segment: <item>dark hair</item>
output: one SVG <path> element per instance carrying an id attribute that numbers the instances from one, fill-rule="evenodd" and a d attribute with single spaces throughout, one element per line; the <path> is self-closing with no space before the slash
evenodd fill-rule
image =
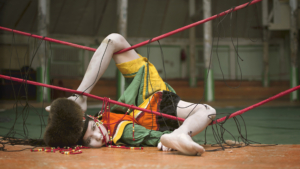
<path id="1" fill-rule="evenodd" d="M 78 104 L 71 100 L 64 98 L 58 98 L 52 102 L 48 119 L 48 122 L 45 133 L 43 138 L 46 144 L 47 145 L 53 147 L 75 146 L 77 143 L 80 137 L 82 132 L 83 120 L 83 113 L 81 108 Z"/>
<path id="2" fill-rule="evenodd" d="M 84 136 L 86 132 L 88 127 L 88 123 L 91 121 L 95 121 L 94 120 L 88 117 L 89 118 L 85 118 L 89 120 L 86 120 L 84 125 L 81 138 L 80 138 L 78 143 L 85 146 L 90 146 L 86 144 L 85 143 L 83 139 Z"/>

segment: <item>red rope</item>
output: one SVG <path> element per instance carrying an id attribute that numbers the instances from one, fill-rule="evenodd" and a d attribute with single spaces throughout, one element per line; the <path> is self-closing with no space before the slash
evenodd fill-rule
<path id="1" fill-rule="evenodd" d="M 88 97 L 104 101 L 105 99 L 101 97 L 86 93 L 82 93 L 81 91 L 74 90 L 60 87 L 41 83 L 12 77 L 7 76 L 3 75 L 0 74 L 0 78 L 15 81 L 22 83 L 26 83 L 34 85 L 41 86 L 54 89 L 68 92 L 87 96 Z M 273 100 L 300 89 L 300 85 L 298 86 L 297 86 L 282 92 L 269 98 L 258 103 L 236 112 L 231 114 L 228 119 L 238 115 L 240 115 L 252 109 L 262 105 Z M 154 111 L 149 110 L 131 105 L 130 105 L 112 100 L 109 99 L 108 102 L 115 104 L 132 109 L 134 109 L 150 113 L 156 114 L 156 115 L 165 117 L 173 120 L 184 121 L 185 119 L 161 113 Z M 212 124 L 218 123 L 224 121 L 227 117 L 223 117 L 213 122 Z"/>
<path id="2" fill-rule="evenodd" d="M 262 101 L 246 108 L 238 111 L 234 113 L 231 114 L 228 118 L 228 119 L 234 117 L 238 115 L 240 115 L 250 110 L 262 105 L 271 101 L 278 98 L 283 96 L 284 95 L 288 94 L 292 92 L 300 89 L 300 85 L 297 86 L 282 92 L 269 98 Z M 226 117 L 222 117 L 224 118 L 221 118 L 213 122 L 212 124 L 215 124 L 223 121 L 227 118 Z"/>
<path id="3" fill-rule="evenodd" d="M 234 8 L 220 13 L 218 14 L 202 20 L 183 27 L 177 29 L 162 35 L 156 37 L 152 39 L 151 38 L 151 42 L 157 41 L 159 40 L 167 37 L 185 30 L 199 25 L 217 18 L 225 15 L 234 11 L 236 11 L 246 7 L 246 6 L 254 4 L 259 2 L 263 0 L 254 0 L 251 2 L 245 3 Z M 62 44 L 74 47 L 83 49 L 85 50 L 96 51 L 96 49 L 94 48 L 84 46 L 64 41 L 58 40 L 51 38 L 45 37 L 44 40 L 51 42 Z M 43 39 L 43 36 L 41 36 L 16 30 L 10 29 L 11 28 L 1 27 L 0 25 L 0 29 L 3 30 L 19 34 L 32 37 L 34 38 Z M 137 44 L 130 47 L 119 51 L 114 54 L 119 54 L 127 51 L 133 49 L 143 46 L 149 43 L 149 40 Z"/>
<path id="4" fill-rule="evenodd" d="M 18 82 L 22 83 L 33 84 L 31 85 L 41 86 L 54 89 L 63 91 L 77 94 L 82 95 L 99 100 L 104 100 L 104 98 L 90 94 L 86 93 L 84 93 L 81 91 L 74 90 L 60 87 L 46 84 L 41 83 L 27 80 L 22 79 L 8 76 L 0 74 L 0 78 L 1 78 Z M 119 102 L 114 100 L 110 100 L 109 98 L 108 102 L 125 107 L 134 109 L 139 110 L 145 112 L 152 113 L 156 115 L 165 117 L 173 120 L 184 121 L 184 119 L 182 118 L 177 118 L 177 117 L 166 114 L 161 113 L 159 112 L 153 111 L 138 107 L 129 105 L 124 103 Z"/>
<path id="5" fill-rule="evenodd" d="M 232 9 L 230 9 L 226 11 L 222 12 L 218 14 L 205 19 L 199 21 L 183 27 L 177 29 L 162 35 L 156 37 L 152 39 L 151 38 L 151 42 L 157 41 L 159 40 L 167 37 L 185 30 L 199 25 L 217 18 L 225 15 L 234 11 L 240 10 L 241 9 L 249 5 L 251 5 L 259 2 L 263 0 L 254 0 L 250 3 L 248 2 L 238 6 Z M 140 43 L 132 46 L 128 48 L 121 50 L 115 53 L 115 54 L 119 54 L 127 51 L 133 49 L 143 46 L 149 43 L 149 40 L 147 40 L 145 41 Z"/>
<path id="6" fill-rule="evenodd" d="M 204 23 L 225 15 L 234 11 L 236 11 L 246 7 L 246 6 L 254 4 L 259 2 L 263 0 L 254 0 L 249 3 L 245 3 L 232 9 L 225 11 L 213 16 L 191 24 L 184 27 L 180 28 L 159 36 L 152 39 L 151 42 L 157 41 L 177 33 Z M 31 84 L 39 86 L 42 86 L 55 89 L 73 93 L 80 94 L 93 98 L 104 101 L 104 103 L 106 99 L 93 95 L 74 90 L 64 88 L 35 82 L 22 79 L 15 78 L 3 75 L 0 74 L 0 77 L 9 80 L 17 81 L 18 82 Z M 63 41 L 58 40 L 51 38 L 45 37 L 24 32 L 3 27 L 0 26 L 0 29 L 35 38 L 42 39 L 48 41 L 62 44 L 74 47 L 92 51 L 96 51 L 96 49 Z M 282 96 L 291 92 L 299 89 L 299 86 L 288 90 L 272 97 L 256 104 L 236 112 L 230 115 L 229 118 L 236 116 L 268 102 Z M 176 118 L 176 117 L 145 109 L 129 105 L 112 100 L 108 100 L 108 102 L 122 106 L 139 110 L 151 113 L 171 119 L 175 120 L 184 121 L 184 119 L 180 118 Z M 149 43 L 149 40 L 145 41 L 125 49 L 116 52 L 116 54 L 122 53 L 127 51 L 133 49 L 140 47 Z M 223 117 L 214 122 L 213 124 L 223 121 L 227 118 Z"/>
<path id="7" fill-rule="evenodd" d="M 83 49 L 85 50 L 96 51 L 96 49 L 94 48 L 92 48 L 76 44 L 68 42 L 55 39 L 47 37 L 42 36 L 29 33 L 16 30 L 4 27 L 1 27 L 0 25 L 0 29 L 3 30 L 19 34 L 32 37 L 34 38 L 46 40 L 47 41 L 61 44 L 74 47 Z"/>

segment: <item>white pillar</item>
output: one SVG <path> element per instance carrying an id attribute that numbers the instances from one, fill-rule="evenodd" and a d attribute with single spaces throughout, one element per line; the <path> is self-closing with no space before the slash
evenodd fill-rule
<path id="1" fill-rule="evenodd" d="M 264 70 L 263 75 L 263 86 L 265 87 L 269 87 L 270 83 L 269 74 L 269 31 L 267 27 L 264 27 L 263 34 L 263 62 L 264 67 L 263 72 Z"/>
<path id="2" fill-rule="evenodd" d="M 235 50 L 234 45 L 230 44 L 230 78 L 231 80 L 235 80 L 237 75 L 236 70 L 236 54 Z"/>
<path id="3" fill-rule="evenodd" d="M 118 30 L 121 35 L 125 38 L 127 38 L 127 20 L 128 0 L 118 0 L 118 9 L 119 19 Z M 118 71 L 117 76 L 117 98 L 118 98 L 124 93 L 125 87 L 125 79 L 123 75 L 122 75 L 120 71 Z"/>
<path id="4" fill-rule="evenodd" d="M 45 44 L 46 42 L 47 41 L 43 41 L 39 48 L 37 55 L 37 59 L 39 60 L 39 64 L 37 70 L 38 81 L 42 83 L 49 84 L 50 82 L 48 64 L 48 49 Z M 38 3 L 38 22 L 37 26 L 38 34 L 42 36 L 48 36 L 49 13 L 49 1 L 47 0 L 39 0 Z M 38 87 L 37 90 L 37 101 L 41 102 L 44 101 L 50 102 L 50 89 L 48 88 Z"/>
<path id="5" fill-rule="evenodd" d="M 298 71 L 299 71 L 297 63 L 298 47 L 298 35 L 297 20 L 298 14 L 297 10 L 298 6 L 298 1 L 296 0 L 290 0 L 291 21 L 290 33 L 290 38 L 291 56 L 291 69 L 290 86 L 291 88 L 299 85 L 299 80 Z M 298 90 L 291 93 L 290 96 L 291 101 L 298 100 L 299 98 L 299 92 Z"/>
<path id="6" fill-rule="evenodd" d="M 262 11 L 263 32 L 263 61 L 264 65 L 263 74 L 263 86 L 265 87 L 269 87 L 269 52 L 269 38 L 268 21 L 268 1 L 263 1 L 262 4 Z"/>
<path id="7" fill-rule="evenodd" d="M 214 81 L 212 68 L 209 69 L 209 64 L 211 55 L 212 45 L 212 21 L 210 21 L 205 23 L 204 24 L 204 38 L 203 47 L 204 55 L 205 75 L 206 80 L 205 89 L 205 100 L 209 102 L 210 101 L 214 101 Z M 211 15 L 211 0 L 203 0 L 203 17 L 206 18 L 210 17 Z"/>
<path id="8" fill-rule="evenodd" d="M 190 76 L 189 81 L 190 87 L 196 87 L 197 83 L 196 72 L 196 67 L 195 52 L 196 48 L 195 50 L 196 31 L 195 27 L 193 27 L 189 29 L 189 40 L 190 44 L 189 47 L 190 65 Z M 189 0 L 189 15 L 191 19 L 195 14 L 195 0 Z"/>

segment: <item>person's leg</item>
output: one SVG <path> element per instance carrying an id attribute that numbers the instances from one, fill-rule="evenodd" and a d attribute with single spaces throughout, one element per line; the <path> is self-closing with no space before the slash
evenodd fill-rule
<path id="1" fill-rule="evenodd" d="M 86 72 L 82 81 L 80 85 L 77 90 L 79 91 L 83 91 L 87 93 L 91 93 L 90 92 L 93 88 L 95 84 L 94 82 L 97 82 L 103 74 L 107 68 L 111 60 L 112 57 L 117 65 L 118 64 L 130 61 L 139 58 L 138 54 L 133 50 L 128 51 L 120 54 L 113 54 L 116 52 L 126 48 L 130 47 L 130 45 L 123 36 L 122 36 L 118 34 L 111 34 L 105 38 L 94 54 L 90 62 Z"/>
<path id="2" fill-rule="evenodd" d="M 178 117 L 186 119 L 182 125 L 181 127 L 176 130 L 180 130 L 183 132 L 189 132 L 190 136 L 195 136 L 206 128 L 216 116 L 216 110 L 210 106 L 206 104 L 195 104 L 187 102 L 180 100 L 177 107 L 177 115 Z"/>
<path id="3" fill-rule="evenodd" d="M 112 57 L 117 65 L 118 64 L 130 61 L 139 58 L 139 55 L 134 51 L 136 50 L 130 50 L 126 52 L 119 54 L 113 54 L 116 52 L 126 48 L 130 47 L 130 45 L 123 36 L 122 36 L 118 34 L 110 34 L 105 38 L 95 52 L 89 64 L 83 79 L 81 83 L 77 89 L 77 91 L 81 91 L 89 94 L 97 82 L 103 74 L 107 68 L 111 60 Z M 87 102 L 86 104 L 87 99 L 86 96 L 72 96 L 67 99 L 75 100 L 76 103 L 80 105 L 83 110 L 83 112 L 85 112 L 87 108 Z M 46 111 L 50 111 L 50 106 L 46 107 Z"/>
<path id="4" fill-rule="evenodd" d="M 186 119 L 181 126 L 170 134 L 166 134 L 161 137 L 161 141 L 164 146 L 177 150 L 187 155 L 201 155 L 205 151 L 203 147 L 193 141 L 191 137 L 194 136 L 204 130 L 211 122 L 215 118 L 216 114 L 215 109 L 208 105 L 194 104 L 182 101 L 179 101 L 177 108 L 177 116 Z"/>

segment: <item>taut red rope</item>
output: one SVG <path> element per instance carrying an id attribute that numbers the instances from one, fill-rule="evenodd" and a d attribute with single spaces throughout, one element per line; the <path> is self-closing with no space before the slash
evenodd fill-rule
<path id="1" fill-rule="evenodd" d="M 246 6 L 254 4 L 259 2 L 263 0 L 254 0 L 249 3 L 245 3 L 234 8 L 220 13 L 211 17 L 202 20 L 164 34 L 151 39 L 150 43 L 151 42 L 157 41 L 177 33 L 204 23 L 225 15 L 234 11 L 236 11 L 246 7 Z M 0 74 L 0 78 L 4 78 L 4 79 L 16 81 L 18 82 L 31 84 L 55 89 L 73 93 L 77 94 L 81 94 L 98 100 L 105 100 L 104 98 L 74 90 L 64 88 L 45 84 L 40 83 L 32 81 L 21 79 L 16 78 L 3 75 Z M 92 51 L 96 51 L 96 49 L 63 41 L 58 40 L 51 38 L 41 36 L 12 29 L 3 27 L 0 26 L 1 30 L 9 31 L 15 33 L 35 38 L 42 39 L 48 41 L 62 44 L 74 47 Z M 263 101 L 236 112 L 230 115 L 229 118 L 242 114 L 245 112 L 257 107 L 270 101 L 287 94 L 299 89 L 300 85 L 280 93 Z M 134 106 L 129 105 L 112 100 L 108 100 L 108 102 L 129 108 L 135 109 L 151 113 L 171 119 L 175 120 L 184 121 L 184 119 L 180 118 L 176 118 L 176 117 L 145 109 Z M 145 41 L 125 49 L 116 52 L 116 54 L 122 53 L 127 51 L 133 49 L 140 47 L 149 43 L 149 40 Z M 213 122 L 213 124 L 218 123 L 225 120 L 226 116 Z"/>
<path id="2" fill-rule="evenodd" d="M 0 73 L 0 78 L 11 80 L 22 83 L 33 84 L 31 85 L 41 86 L 45 87 L 59 90 L 77 94 L 82 95 L 99 100 L 100 100 L 104 101 L 105 99 L 101 97 L 86 93 L 84 93 L 81 91 L 74 90 L 60 87 L 46 84 L 41 83 L 27 80 L 22 79 L 8 76 L 2 75 Z M 179 118 L 166 114 L 161 113 L 154 111 L 149 110 L 134 106 L 123 103 L 113 100 L 109 99 L 107 102 L 125 107 L 134 109 L 146 112 L 155 114 L 159 116 L 163 116 L 163 117 L 175 120 L 184 121 L 184 119 L 183 118 Z"/>
<path id="3" fill-rule="evenodd" d="M 240 115 L 250 110 L 262 105 L 271 101 L 278 98 L 283 96 L 284 95 L 288 94 L 292 92 L 300 89 L 300 85 L 297 86 L 282 92 L 269 98 L 262 101 L 253 105 L 243 109 L 231 114 L 228 118 L 228 119 L 238 115 Z M 215 124 L 223 121 L 227 118 L 226 117 L 222 117 L 224 118 L 221 118 L 213 122 L 213 124 Z"/>
<path id="4" fill-rule="evenodd" d="M 0 74 L 0 78 L 11 80 L 22 83 L 26 83 L 39 86 L 55 89 L 82 95 L 93 98 L 99 100 L 105 100 L 104 98 L 90 94 L 86 93 L 83 93 L 80 91 L 64 88 L 46 84 L 41 83 L 22 79 L 7 76 L 3 75 Z M 240 115 L 252 109 L 262 105 L 273 100 L 300 89 L 300 85 L 282 92 L 269 98 L 258 103 L 236 112 L 231 114 L 228 118 L 228 119 L 238 115 Z M 174 120 L 183 121 L 185 120 L 182 118 L 176 117 L 158 112 L 145 109 L 131 105 L 108 99 L 107 103 L 108 102 L 115 104 L 132 109 L 136 109 L 142 111 L 155 114 L 161 116 Z M 219 123 L 225 120 L 226 118 L 227 117 L 223 117 L 213 122 L 212 124 Z"/>
<path id="5" fill-rule="evenodd" d="M 254 4 L 259 2 L 263 0 L 253 0 L 252 2 L 248 2 L 238 6 L 232 9 L 227 10 L 216 15 L 210 17 L 191 24 L 177 29 L 172 31 L 156 37 L 152 39 L 151 40 L 150 42 L 158 41 L 159 40 L 167 37 L 185 30 L 199 25 L 217 18 L 225 15 L 232 12 L 239 10 L 246 7 L 246 6 Z M 57 43 L 66 45 L 74 47 L 83 49 L 85 50 L 96 51 L 96 49 L 94 48 L 84 46 L 64 41 L 58 40 L 52 38 L 44 37 L 44 40 Z M 43 36 L 36 35 L 29 33 L 24 32 L 0 26 L 0 29 L 3 30 L 19 34 L 32 37 L 34 38 L 43 39 Z M 119 54 L 127 51 L 133 49 L 143 46 L 149 43 L 149 40 L 137 44 L 130 47 L 119 51 L 114 54 Z"/>
<path id="6" fill-rule="evenodd" d="M 185 30 L 199 25 L 217 18 L 225 15 L 234 11 L 236 11 L 246 7 L 246 6 L 254 4 L 259 2 L 263 0 L 253 0 L 253 1 L 249 3 L 249 2 L 243 4 L 228 10 L 220 13 L 216 15 L 210 17 L 199 21 L 183 27 L 177 29 L 159 36 L 158 36 L 154 38 L 150 40 L 152 41 L 147 40 L 138 44 L 134 45 L 130 47 L 119 51 L 114 54 L 117 54 L 122 53 L 127 51 L 133 49 L 143 46 L 150 43 L 151 42 L 157 41 L 159 40 L 167 37 Z"/>
<path id="7" fill-rule="evenodd" d="M 96 51 L 96 49 L 94 48 L 84 46 L 68 42 L 55 39 L 47 37 L 42 36 L 29 33 L 16 30 L 4 27 L 1 27 L 0 25 L 0 29 L 3 30 L 19 34 L 32 37 L 34 38 L 46 40 L 47 41 L 61 44 L 74 47 L 83 49 L 85 50 Z"/>

